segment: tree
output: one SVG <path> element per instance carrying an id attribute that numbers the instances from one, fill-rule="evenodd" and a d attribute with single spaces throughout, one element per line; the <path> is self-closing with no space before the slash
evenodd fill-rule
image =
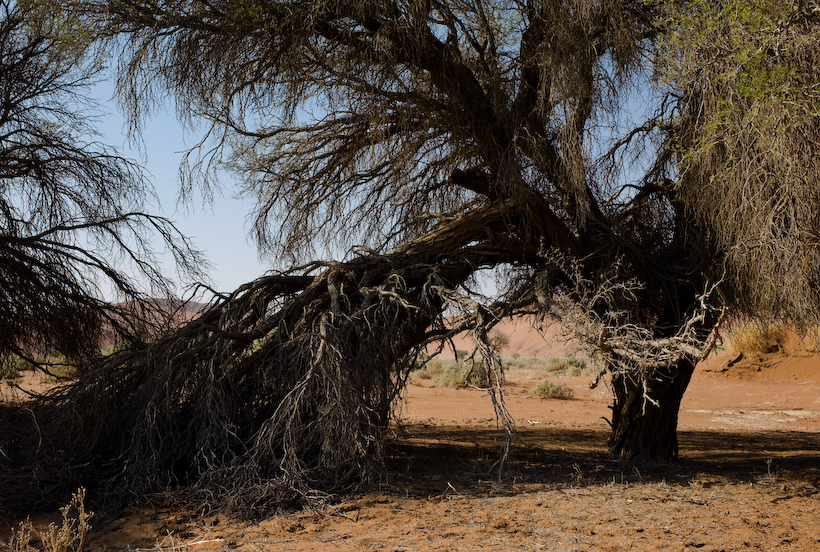
<path id="1" fill-rule="evenodd" d="M 102 329 L 131 335 L 139 318 L 130 307 L 134 302 L 111 307 L 102 295 L 101 286 L 107 284 L 123 300 L 142 300 L 146 291 L 170 296 L 170 281 L 160 273 L 150 241 L 158 235 L 189 275 L 197 274 L 198 256 L 168 220 L 141 212 L 152 190 L 137 166 L 93 140 L 93 104 L 84 96 L 103 68 L 100 57 L 92 49 L 92 35 L 79 22 L 53 16 L 29 2 L 1 1 L 0 6 L 0 246 L 0 359 L 7 362 L 19 357 L 43 361 L 43 355 L 62 355 L 77 362 L 98 356 Z M 119 261 L 130 262 L 147 287 L 125 273 Z"/>
<path id="2" fill-rule="evenodd" d="M 90 436 L 72 454 L 103 459 L 133 487 L 171 478 L 246 499 L 280 501 L 378 474 L 384 428 L 416 354 L 466 328 L 474 332 L 497 414 L 507 421 L 499 386 L 501 365 L 487 335 L 500 317 L 528 311 L 561 320 L 601 360 L 614 392 L 611 452 L 617 458 L 664 461 L 676 456 L 678 407 L 697 361 L 712 349 L 726 306 L 808 319 L 817 304 L 814 161 L 803 179 L 788 168 L 816 149 L 815 28 L 786 4 L 604 0 L 255 1 L 83 0 L 72 7 L 121 51 L 120 91 L 136 123 L 157 100 L 171 93 L 185 119 L 209 123 L 208 136 L 194 165 L 204 177 L 224 163 L 242 178 L 244 192 L 257 198 L 256 237 L 271 256 L 304 260 L 325 244 L 352 248 L 344 262 L 312 262 L 243 286 L 185 329 L 138 352 L 107 359 L 80 384 L 57 395 L 54 405 L 70 404 Z M 749 289 L 754 274 L 787 274 L 780 262 L 796 253 L 804 290 Z M 503 267 L 509 288 L 489 305 L 471 290 L 471 278 L 484 267 Z M 654 85 L 653 107 L 642 120 L 632 122 L 630 97 L 646 93 Z M 728 216 L 717 207 L 729 196 L 749 203 L 728 202 L 748 217 Z M 760 79 L 786 95 L 762 96 L 754 91 Z M 463 314 L 454 327 L 444 323 L 443 312 L 455 308 Z M 92 395 L 104 416 L 77 408 Z M 779 108 L 800 116 L 770 121 Z M 624 169 L 632 155 L 646 171 Z M 786 148 L 774 161 L 771 148 Z"/>

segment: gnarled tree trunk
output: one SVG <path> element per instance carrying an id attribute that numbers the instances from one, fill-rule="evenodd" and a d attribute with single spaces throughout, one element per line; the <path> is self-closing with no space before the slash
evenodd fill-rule
<path id="1" fill-rule="evenodd" d="M 659 371 L 649 378 L 645 388 L 642 382 L 629 375 L 621 374 L 614 375 L 612 379 L 612 388 L 614 396 L 612 418 L 612 433 L 608 442 L 611 457 L 619 459 L 649 462 L 666 462 L 676 459 L 678 454 L 677 427 L 680 404 L 695 368 L 694 362 L 684 357 L 676 365 L 665 371 Z"/>

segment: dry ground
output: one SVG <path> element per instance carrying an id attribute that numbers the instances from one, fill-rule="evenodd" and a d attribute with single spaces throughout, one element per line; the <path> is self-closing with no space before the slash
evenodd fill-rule
<path id="1" fill-rule="evenodd" d="M 499 482 L 487 473 L 497 458 L 499 437 L 489 400 L 480 390 L 431 388 L 429 381 L 411 381 L 402 410 L 403 420 L 390 440 L 389 476 L 378 490 L 344 498 L 318 511 L 292 512 L 261 521 L 243 521 L 166 505 L 143 505 L 97 525 L 89 550 L 169 549 L 197 551 L 416 550 L 674 551 L 705 550 L 820 551 L 820 355 L 804 353 L 746 359 L 726 369 L 727 352 L 700 365 L 684 400 L 680 421 L 680 461 L 674 464 L 636 467 L 610 462 L 605 455 L 609 398 L 605 389 L 589 390 L 589 376 L 560 379 L 576 391 L 575 401 L 537 400 L 528 393 L 546 373 L 536 369 L 511 371 L 508 375 L 507 404 L 519 429 L 505 477 Z M 0 542 L 6 539 L 11 520 L 0 524 Z"/>

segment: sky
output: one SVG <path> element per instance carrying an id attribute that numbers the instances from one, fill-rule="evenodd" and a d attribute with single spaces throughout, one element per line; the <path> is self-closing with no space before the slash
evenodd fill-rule
<path id="1" fill-rule="evenodd" d="M 225 175 L 221 197 L 218 193 L 211 204 L 206 204 L 198 193 L 188 205 L 178 205 L 179 182 L 178 174 L 183 155 L 196 141 L 196 136 L 184 132 L 172 107 L 163 112 L 159 112 L 144 122 L 142 148 L 135 148 L 126 133 L 125 120 L 113 100 L 113 84 L 104 81 L 96 87 L 93 95 L 100 101 L 104 116 L 98 126 L 103 141 L 119 150 L 120 154 L 135 161 L 145 169 L 157 192 L 161 209 L 151 206 L 146 207 L 153 214 L 162 215 L 174 221 L 179 230 L 193 241 L 195 247 L 203 252 L 212 266 L 210 273 L 213 288 L 221 292 L 228 292 L 262 275 L 272 267 L 259 260 L 256 248 L 249 238 L 251 201 L 235 198 L 230 175 Z M 167 257 L 166 270 L 173 277 L 173 261 Z M 176 278 L 180 296 L 183 284 Z"/>

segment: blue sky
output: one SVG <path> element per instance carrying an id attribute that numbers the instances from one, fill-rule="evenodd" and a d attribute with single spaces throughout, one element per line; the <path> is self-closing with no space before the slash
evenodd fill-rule
<path id="1" fill-rule="evenodd" d="M 146 169 L 159 197 L 161 209 L 148 204 L 145 209 L 153 214 L 160 214 L 174 221 L 182 233 L 192 239 L 196 247 L 204 252 L 212 267 L 210 274 L 214 288 L 223 292 L 235 290 L 241 284 L 259 277 L 272 267 L 259 260 L 256 248 L 248 237 L 249 224 L 248 216 L 252 208 L 250 201 L 235 198 L 230 175 L 224 175 L 222 195 L 217 194 L 212 205 L 205 202 L 198 193 L 188 205 L 177 205 L 179 189 L 178 170 L 184 154 L 197 137 L 184 132 L 176 118 L 172 107 L 163 112 L 156 113 L 145 123 L 142 137 L 143 146 L 137 150 L 126 135 L 125 120 L 112 99 L 113 85 L 107 81 L 97 86 L 93 93 L 102 103 L 101 107 L 106 114 L 98 126 L 103 141 L 119 150 L 122 155 L 136 161 Z M 169 274 L 173 271 L 173 262 L 169 259 L 165 267 Z"/>

